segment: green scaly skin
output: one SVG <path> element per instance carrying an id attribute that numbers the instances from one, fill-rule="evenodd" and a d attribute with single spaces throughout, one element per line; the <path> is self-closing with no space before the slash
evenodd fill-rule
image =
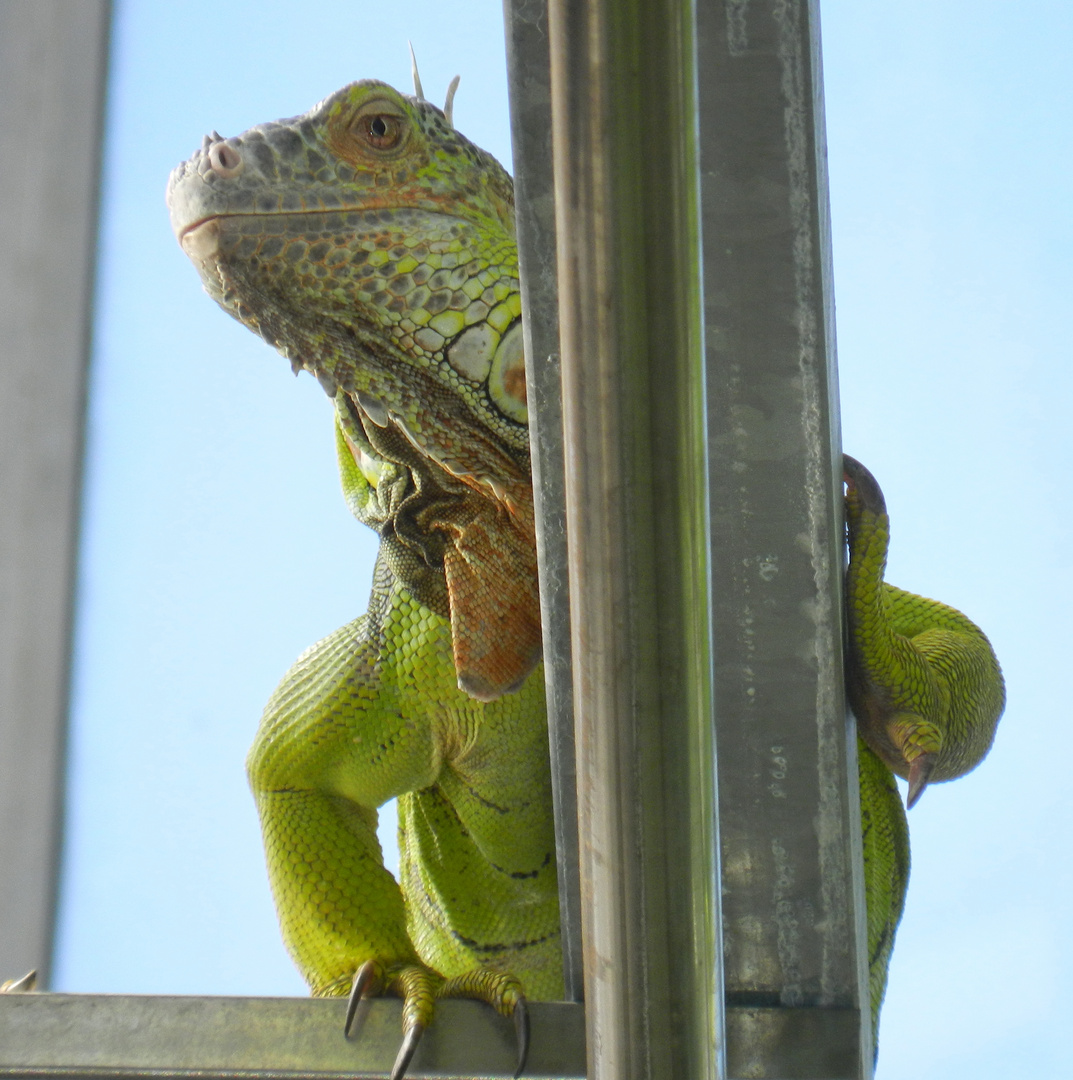
<path id="1" fill-rule="evenodd" d="M 428 1023 L 437 995 L 481 997 L 509 1015 L 524 998 L 553 999 L 562 995 L 555 860 L 542 671 L 512 186 L 501 165 L 452 129 L 440 109 L 368 80 L 343 88 L 303 116 L 254 128 L 237 138 L 207 137 L 201 150 L 172 173 L 168 196 L 175 231 L 213 299 L 322 384 L 335 403 L 343 491 L 354 514 L 382 537 L 369 611 L 299 657 L 268 704 L 248 764 L 261 818 L 269 871 L 286 945 L 315 994 L 390 992 L 404 996 L 407 1043 Z M 906 819 L 889 769 L 906 776 L 905 748 L 935 755 L 932 780 L 972 766 L 989 744 L 996 716 L 979 716 L 978 701 L 1001 702 L 979 679 L 1001 680 L 996 665 L 946 680 L 951 646 L 928 637 L 954 617 L 977 645 L 987 641 L 957 613 L 882 584 L 886 520 L 862 499 L 849 463 L 851 689 L 862 728 L 861 769 L 873 1009 L 877 1013 L 908 875 Z M 376 835 L 377 806 L 397 795 L 400 809 L 401 881 L 385 872 Z M 916 694 L 918 658 L 928 673 Z"/>
<path id="2" fill-rule="evenodd" d="M 909 780 L 908 805 L 912 808 L 929 782 L 953 779 L 971 771 L 989 751 L 1005 702 L 1004 684 L 997 659 L 984 633 L 960 612 L 943 604 L 899 589 L 883 580 L 889 542 L 889 519 L 880 487 L 869 471 L 852 457 L 844 455 L 849 563 L 846 576 L 847 692 L 857 721 L 873 1023 L 877 1027 L 894 935 L 903 910 L 909 871 L 908 827 L 892 773 Z"/>
<path id="3" fill-rule="evenodd" d="M 301 656 L 269 702 L 247 767 L 261 817 L 269 872 L 287 948 L 316 995 L 346 994 L 359 972 L 358 993 L 385 991 L 403 995 L 406 1038 L 393 1074 L 400 1076 L 439 995 L 477 996 L 518 1020 L 523 994 L 548 999 L 562 997 L 561 951 L 539 621 L 512 184 L 497 162 L 453 131 L 441 111 L 373 81 L 345 87 L 304 116 L 255 128 L 236 139 L 206 138 L 202 150 L 173 172 L 168 195 L 175 231 L 214 300 L 320 381 L 335 403 L 343 490 L 353 513 L 382 537 L 369 611 Z M 377 806 L 399 797 L 401 871 L 399 884 L 384 869 L 376 834 Z"/>
<path id="4" fill-rule="evenodd" d="M 846 688 L 863 738 L 889 769 L 910 782 L 908 805 L 913 806 L 927 783 L 958 778 L 976 767 L 989 750 L 1006 700 L 999 664 L 984 633 L 964 615 L 944 604 L 909 593 L 883 581 L 889 538 L 889 519 L 880 487 L 867 469 L 848 455 L 844 457 L 847 521 L 850 561 L 847 573 L 847 618 L 850 649 Z"/>

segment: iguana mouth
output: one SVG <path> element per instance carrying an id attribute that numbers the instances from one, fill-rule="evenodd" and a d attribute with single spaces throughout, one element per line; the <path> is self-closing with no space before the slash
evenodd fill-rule
<path id="1" fill-rule="evenodd" d="M 182 230 L 179 235 L 179 242 L 187 256 L 198 262 L 204 262 L 216 255 L 219 250 L 219 216 L 213 216 L 198 221 Z"/>

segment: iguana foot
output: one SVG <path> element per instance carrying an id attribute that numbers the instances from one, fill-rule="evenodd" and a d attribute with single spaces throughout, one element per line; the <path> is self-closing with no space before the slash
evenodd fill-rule
<path id="1" fill-rule="evenodd" d="M 484 1001 L 493 1006 L 502 1016 L 513 1017 L 518 1045 L 518 1054 L 515 1078 L 519 1077 L 524 1069 L 528 1054 L 530 1030 L 528 1009 L 521 983 L 513 976 L 506 973 L 489 969 L 474 969 L 469 972 L 446 980 L 436 997 L 466 997 Z"/>
<path id="2" fill-rule="evenodd" d="M 845 504 L 849 558 L 846 576 L 847 651 L 846 658 L 847 693 L 862 737 L 886 767 L 909 782 L 908 807 L 914 806 L 929 783 L 953 779 L 972 770 L 987 753 L 1005 702 L 1001 670 L 985 634 L 961 612 L 928 598 L 909 593 L 883 581 L 891 527 L 882 491 L 872 474 L 854 458 L 844 454 Z"/>
<path id="3" fill-rule="evenodd" d="M 485 1001 L 503 1015 L 514 1019 L 518 1045 L 518 1061 L 515 1077 L 521 1076 L 527 1058 L 529 1043 L 529 1015 L 521 983 L 511 975 L 490 969 L 476 969 L 448 979 L 421 965 L 412 964 L 387 970 L 371 959 L 360 966 L 354 976 L 346 1013 L 344 1036 L 349 1037 L 361 1001 L 382 993 L 397 995 L 403 999 L 403 1041 L 390 1074 L 391 1080 L 403 1080 L 424 1031 L 432 1019 L 435 1000 L 448 997 L 466 997 Z"/>

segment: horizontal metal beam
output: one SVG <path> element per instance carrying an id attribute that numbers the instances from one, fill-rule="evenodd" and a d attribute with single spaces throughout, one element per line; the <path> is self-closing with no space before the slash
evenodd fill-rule
<path id="1" fill-rule="evenodd" d="M 253 1074 L 271 1078 L 374 1077 L 388 1076 L 401 1041 L 401 1001 L 381 998 L 370 1002 L 351 1039 L 343 1039 L 344 999 L 135 996 L 122 995 L 0 994 L 0 1077 L 190 1077 L 213 1080 Z M 514 1024 L 479 1002 L 447 999 L 437 1004 L 436 1019 L 425 1033 L 407 1075 L 413 1080 L 457 1076 L 493 1079 L 514 1077 L 517 1053 Z M 524 1075 L 536 1078 L 579 1078 L 585 1075 L 584 1007 L 570 1003 L 530 1003 L 531 1047 Z"/>
<path id="2" fill-rule="evenodd" d="M 271 1078 L 382 1077 L 391 1069 L 401 1036 L 401 1002 L 389 998 L 371 1001 L 356 1033 L 349 1041 L 341 1036 L 345 1002 L 336 999 L 37 994 L 0 994 L 0 1077 L 80 1078 L 117 1076 L 213 1080 L 253 1074 Z M 727 1008 L 726 1024 L 730 1044 L 727 1076 L 795 1080 L 844 1080 L 855 1075 L 854 1034 L 858 1014 L 853 1009 Z M 514 1076 L 516 1048 L 513 1024 L 481 1003 L 449 999 L 438 1004 L 436 1018 L 425 1035 L 407 1075 L 413 1080 L 459 1076 L 492 1080 Z M 532 1045 L 524 1075 L 528 1078 L 581 1078 L 585 1076 L 584 1006 L 572 1003 L 530 1003 Z M 786 1047 L 795 1047 L 793 1058 L 784 1057 Z"/>

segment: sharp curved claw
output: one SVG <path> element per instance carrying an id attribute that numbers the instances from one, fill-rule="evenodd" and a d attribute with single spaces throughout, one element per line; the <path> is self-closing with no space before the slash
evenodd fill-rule
<path id="1" fill-rule="evenodd" d="M 366 995 L 375 992 L 376 985 L 379 981 L 377 976 L 376 967 L 373 961 L 367 961 L 359 967 L 355 973 L 350 994 L 348 1001 L 344 1029 L 344 1037 L 348 1039 L 359 1005 Z"/>
<path id="2" fill-rule="evenodd" d="M 407 1069 L 413 1057 L 424 1030 L 424 1026 L 420 1024 L 413 1024 L 406 1032 L 390 1075 L 390 1080 L 403 1080 Z"/>
<path id="3" fill-rule="evenodd" d="M 36 985 L 37 973 L 36 969 L 29 972 L 21 978 L 13 980 L 8 980 L 0 984 L 0 993 L 28 993 L 33 991 Z"/>
<path id="4" fill-rule="evenodd" d="M 519 998 L 514 1007 L 513 1015 L 518 1045 L 518 1057 L 517 1066 L 514 1076 L 516 1080 L 520 1077 L 525 1067 L 529 1050 L 530 1036 L 530 1028 L 528 1008 L 524 998 Z"/>
<path id="5" fill-rule="evenodd" d="M 843 454 L 843 476 L 846 483 L 857 490 L 862 503 L 862 509 L 866 509 L 878 514 L 886 513 L 885 500 L 881 489 L 875 478 L 867 468 L 854 458 L 847 454 Z"/>
<path id="6" fill-rule="evenodd" d="M 908 778 L 907 809 L 911 809 L 919 799 L 926 787 L 936 759 L 936 755 L 929 753 L 919 754 L 911 763 Z"/>

